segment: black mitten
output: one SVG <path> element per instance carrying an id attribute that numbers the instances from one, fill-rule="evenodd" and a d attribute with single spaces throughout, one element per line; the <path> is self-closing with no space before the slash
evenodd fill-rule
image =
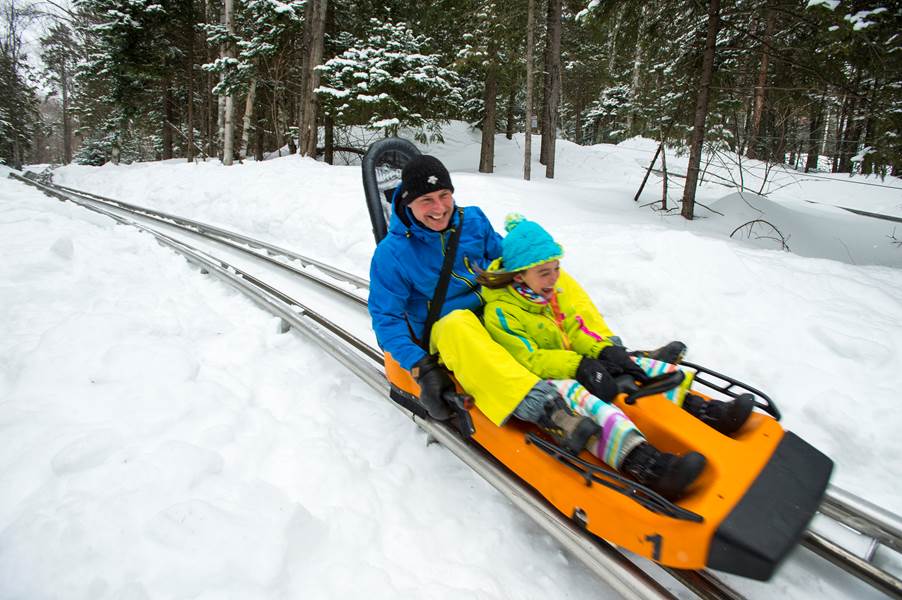
<path id="1" fill-rule="evenodd" d="M 456 388 L 448 373 L 441 367 L 433 356 L 427 355 L 415 364 L 410 372 L 420 387 L 420 400 L 432 418 L 443 421 L 449 419 L 452 415 L 451 409 L 442 397 L 445 392 L 454 392 Z"/>
<path id="2" fill-rule="evenodd" d="M 625 349 L 620 346 L 607 346 L 598 354 L 598 359 L 613 377 L 617 377 L 623 374 L 628 374 L 641 383 L 646 383 L 650 378 L 641 367 L 638 366 L 628 355 Z"/>
<path id="3" fill-rule="evenodd" d="M 576 380 L 588 390 L 591 394 L 608 403 L 612 402 L 618 393 L 618 388 L 614 381 L 613 377 L 600 360 L 588 357 L 583 357 L 580 362 L 576 374 Z"/>

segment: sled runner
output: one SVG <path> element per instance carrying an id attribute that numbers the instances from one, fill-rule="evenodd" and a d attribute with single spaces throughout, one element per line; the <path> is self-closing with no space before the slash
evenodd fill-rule
<path id="1" fill-rule="evenodd" d="M 724 436 L 685 411 L 662 395 L 682 382 L 682 372 L 664 374 L 643 387 L 625 381 L 615 402 L 658 449 L 680 455 L 696 450 L 708 458 L 704 472 L 681 499 L 674 503 L 609 468 L 585 451 L 576 456 L 557 446 L 535 426 L 512 418 L 499 428 L 468 401 L 463 389 L 449 396 L 453 424 L 461 434 L 486 451 L 587 532 L 666 566 L 682 569 L 699 569 L 707 567 L 760 580 L 768 580 L 784 557 L 795 547 L 823 497 L 834 464 L 830 459 L 796 435 L 781 428 L 778 409 L 765 393 L 696 364 L 682 363 L 698 371 L 694 381 L 712 391 L 704 396 L 736 397 L 740 393 L 754 394 L 758 408 L 735 435 Z M 385 236 L 393 189 L 400 183 L 400 168 L 419 151 L 408 141 L 392 138 L 373 143 L 363 161 L 363 180 L 376 243 Z M 408 372 L 386 353 L 385 362 L 392 400 L 426 419 L 429 415 L 418 401 L 419 388 Z"/>

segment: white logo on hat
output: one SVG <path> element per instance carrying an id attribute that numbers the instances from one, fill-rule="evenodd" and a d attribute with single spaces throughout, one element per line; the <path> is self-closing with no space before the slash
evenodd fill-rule
<path id="1" fill-rule="evenodd" d="M 438 178 L 434 175 L 432 175 L 427 178 L 427 182 L 430 184 L 434 185 L 438 182 Z"/>

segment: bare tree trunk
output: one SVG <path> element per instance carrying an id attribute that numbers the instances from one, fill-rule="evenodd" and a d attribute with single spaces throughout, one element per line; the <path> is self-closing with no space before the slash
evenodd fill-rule
<path id="1" fill-rule="evenodd" d="M 217 98 L 217 153 L 220 159 L 224 160 L 223 150 L 225 137 L 226 96 L 218 93 Z M 225 77 L 224 73 L 220 73 L 220 84 L 224 82 Z M 221 56 L 225 56 L 224 44 L 221 52 Z"/>
<path id="2" fill-rule="evenodd" d="M 187 129 L 186 156 L 188 161 L 193 162 L 195 155 L 194 124 L 194 65 L 195 45 L 194 22 L 195 17 L 194 12 L 194 0 L 187 1 L 188 8 L 189 24 L 187 34 L 188 39 L 187 58 L 187 108 L 186 112 L 187 124 Z"/>
<path id="3" fill-rule="evenodd" d="M 875 130 L 875 116 L 873 110 L 875 103 L 877 90 L 881 88 L 882 82 L 878 80 L 873 83 L 870 91 L 869 98 L 866 104 L 868 108 L 866 112 L 864 134 L 864 145 L 873 148 L 875 144 L 874 140 Z M 862 174 L 874 174 L 876 171 L 875 156 L 873 152 L 868 152 L 864 157 L 862 161 L 861 170 Z"/>
<path id="4" fill-rule="evenodd" d="M 824 114 L 823 117 L 823 133 L 820 144 L 820 149 L 819 154 L 823 155 L 827 155 L 827 146 L 829 134 L 829 125 L 833 115 L 831 114 L 832 108 L 832 101 L 827 101 L 827 92 L 826 89 L 822 98 L 824 98 L 823 107 Z"/>
<path id="5" fill-rule="evenodd" d="M 204 92 L 204 128 L 206 155 L 210 157 L 216 156 L 217 148 L 215 131 L 219 131 L 213 126 L 218 123 L 218 101 L 217 104 L 217 112 L 214 114 L 214 102 L 212 90 L 213 86 L 213 73 L 207 72 L 204 78 L 205 85 Z M 205 23 L 211 23 L 213 20 L 212 5 L 212 0 L 205 0 L 204 15 Z M 204 44 L 204 53 L 207 63 L 213 62 L 214 51 L 212 46 L 205 41 Z"/>
<path id="6" fill-rule="evenodd" d="M 264 144 L 265 140 L 264 138 L 265 118 L 263 114 L 263 110 L 258 111 L 257 122 L 255 126 L 255 160 L 259 162 L 264 161 Z"/>
<path id="7" fill-rule="evenodd" d="M 582 100 L 580 99 L 574 103 L 575 121 L 574 128 L 574 132 L 575 140 L 577 144 L 582 145 Z"/>
<path id="8" fill-rule="evenodd" d="M 610 76 L 613 74 L 617 52 L 616 53 L 617 48 L 616 43 L 622 20 L 623 10 L 622 5 L 618 4 L 616 10 L 615 8 L 616 14 L 612 32 L 608 40 L 608 57 L 607 72 Z"/>
<path id="9" fill-rule="evenodd" d="M 497 60 L 495 43 L 493 39 L 489 44 L 488 51 L 488 61 L 484 93 L 484 103 L 485 113 L 482 125 L 481 147 L 480 152 L 479 173 L 493 173 L 494 148 L 496 121 L 497 87 Z"/>
<path id="10" fill-rule="evenodd" d="M 204 146 L 206 149 L 206 156 L 211 157 L 216 156 L 215 129 L 214 124 L 217 120 L 217 116 L 214 110 L 214 106 L 212 90 L 213 84 L 213 78 L 211 73 L 207 73 L 205 77 L 204 102 Z"/>
<path id="11" fill-rule="evenodd" d="M 633 62 L 630 96 L 630 110 L 627 119 L 627 137 L 631 136 L 635 134 L 633 130 L 635 122 L 636 111 L 635 104 L 641 80 L 641 71 L 645 37 L 643 27 L 646 17 L 648 8 L 648 4 L 643 3 L 642 7 L 638 37 L 635 46 Z"/>
<path id="12" fill-rule="evenodd" d="M 297 116 L 297 152 L 303 153 L 302 133 L 304 129 L 304 114 L 306 94 L 306 89 L 309 83 L 308 72 L 311 52 L 313 23 L 315 16 L 315 0 L 305 0 L 303 21 L 304 26 L 301 38 L 302 56 L 301 75 L 296 99 L 292 93 L 294 109 L 289 122 L 294 123 L 293 117 Z M 289 147 L 295 154 L 295 149 L 289 140 Z"/>
<path id="13" fill-rule="evenodd" d="M 534 11 L 535 11 L 534 0 L 527 0 L 528 4 L 526 63 L 526 98 L 525 121 L 524 166 L 524 180 L 530 180 L 531 174 L 531 140 L 532 122 L 533 114 L 532 110 L 533 92 L 533 55 L 535 18 Z"/>
<path id="14" fill-rule="evenodd" d="M 847 115 L 846 124 L 842 138 L 838 172 L 852 173 L 852 157 L 856 155 L 858 148 L 863 124 L 859 109 L 861 104 L 862 96 L 855 94 L 851 98 Z M 856 79 L 854 88 L 857 93 L 859 86 L 861 79 L 861 74 L 860 69 L 856 69 Z"/>
<path id="15" fill-rule="evenodd" d="M 225 96 L 225 102 L 223 124 L 223 164 L 229 166 L 233 164 L 234 152 L 233 143 L 234 145 L 234 101 L 233 94 L 230 93 Z M 234 0 L 224 0 L 226 29 L 230 36 L 234 34 L 234 29 L 233 8 Z M 225 58 L 232 59 L 234 55 L 232 43 L 224 44 L 225 48 Z"/>
<path id="16" fill-rule="evenodd" d="M 72 157 L 71 132 L 71 126 L 69 114 L 68 87 L 68 75 L 66 67 L 66 60 L 61 61 L 61 83 L 62 105 L 63 144 L 64 165 L 71 163 Z"/>
<path id="17" fill-rule="evenodd" d="M 797 161 L 797 152 L 798 144 L 797 135 L 798 123 L 794 118 L 790 125 L 789 157 L 787 162 L 794 169 Z"/>
<path id="18" fill-rule="evenodd" d="M 319 74 L 314 67 L 321 65 L 323 53 L 327 0 L 310 0 L 312 5 L 310 27 L 310 41 L 305 68 L 305 81 L 303 103 L 303 112 L 300 130 L 300 153 L 305 156 L 316 157 L 317 133 L 316 115 L 318 102 L 314 92 L 318 85 Z"/>
<path id="19" fill-rule="evenodd" d="M 553 155 L 559 109 L 561 84 L 560 61 L 561 21 L 562 0 L 548 0 L 546 18 L 546 44 L 544 56 L 544 62 L 545 66 L 543 92 L 542 135 L 540 149 L 540 163 L 547 166 L 550 159 L 553 163 Z M 553 177 L 553 164 L 550 169 L 552 174 L 546 176 Z"/>
<path id="20" fill-rule="evenodd" d="M 542 154 L 546 168 L 546 178 L 554 178 L 556 135 L 559 119 L 561 92 L 561 28 L 562 0 L 549 0 L 548 5 L 546 60 L 546 94 L 545 99 L 542 138 Z"/>
<path id="21" fill-rule="evenodd" d="M 710 0 L 709 5 L 706 45 L 703 57 L 703 62 L 690 147 L 690 155 L 681 211 L 683 217 L 690 220 L 694 218 L 694 207 L 705 129 L 711 80 L 712 80 L 717 36 L 720 24 L 720 0 Z"/>
<path id="22" fill-rule="evenodd" d="M 163 93 L 162 96 L 163 112 L 162 135 L 162 160 L 172 159 L 173 155 L 173 135 L 171 123 L 173 119 L 172 100 L 171 77 L 167 75 L 162 80 Z M 164 69 L 169 70 L 164 65 Z"/>
<path id="23" fill-rule="evenodd" d="M 858 112 L 859 102 L 857 98 L 852 101 L 842 142 L 838 172 L 848 173 L 852 173 L 852 157 L 856 155 L 858 150 L 862 128 L 862 119 Z"/>
<path id="24" fill-rule="evenodd" d="M 324 118 L 324 162 L 331 165 L 334 164 L 334 118 L 330 115 L 326 115 Z"/>
<path id="25" fill-rule="evenodd" d="M 24 162 L 22 148 L 18 135 L 15 135 L 12 143 L 13 149 L 12 153 L 13 165 L 12 165 L 15 169 L 20 170 L 23 168 Z M 118 164 L 118 161 L 115 163 Z"/>
<path id="26" fill-rule="evenodd" d="M 846 122 L 848 117 L 849 97 L 849 93 L 844 93 L 840 111 L 837 116 L 836 130 L 835 135 L 833 153 L 833 162 L 831 172 L 835 173 L 838 172 L 842 146 L 843 133 L 846 128 Z"/>
<path id="27" fill-rule="evenodd" d="M 786 124 L 789 117 L 782 115 L 773 115 L 780 119 L 780 125 L 779 135 L 776 141 L 773 151 L 770 155 L 764 155 L 771 161 L 777 163 L 785 163 L 786 157 Z"/>
<path id="28" fill-rule="evenodd" d="M 250 83 L 246 99 L 242 128 L 242 137 L 240 151 L 240 158 L 245 159 L 248 154 L 250 139 L 250 133 L 252 126 L 252 120 L 254 116 L 254 111 L 257 83 L 257 79 L 255 76 Z"/>
<path id="29" fill-rule="evenodd" d="M 188 162 L 193 162 L 196 154 L 194 131 L 194 115 L 193 108 L 194 92 L 193 77 L 189 76 L 188 80 L 187 99 L 187 128 L 186 157 Z"/>
<path id="30" fill-rule="evenodd" d="M 804 172 L 816 171 L 819 157 L 820 138 L 824 129 L 823 124 L 824 115 L 823 108 L 824 96 L 822 95 L 820 100 L 812 104 L 809 116 L 809 130 L 807 155 Z"/>
<path id="31" fill-rule="evenodd" d="M 747 157 L 752 158 L 759 158 L 757 146 L 761 122 L 765 104 L 770 48 L 775 22 L 776 12 L 771 8 L 767 9 L 767 23 L 763 41 L 757 82 L 754 92 L 754 105 L 748 141 Z"/>
<path id="32" fill-rule="evenodd" d="M 505 130 L 506 139 L 511 140 L 514 132 L 514 105 L 516 93 L 516 88 L 512 85 L 511 89 L 508 96 L 506 119 L 506 132 Z"/>
<path id="33" fill-rule="evenodd" d="M 234 101 L 233 96 L 230 94 L 225 97 L 224 108 L 223 131 L 223 156 L 222 161 L 225 166 L 232 166 L 234 159 Z"/>
<path id="34" fill-rule="evenodd" d="M 546 6 L 546 42 L 543 54 L 542 89 L 542 100 L 541 113 L 538 120 L 541 131 L 539 158 L 540 164 L 545 165 L 547 160 L 547 144 L 546 133 L 548 129 L 547 116 L 547 107 L 550 100 L 551 90 L 551 67 L 550 63 L 551 57 L 551 23 L 554 0 L 548 0 Z"/>
<path id="35" fill-rule="evenodd" d="M 662 210 L 668 210 L 668 174 L 666 162 L 666 150 L 665 143 L 662 141 L 659 147 L 661 151 L 662 169 Z"/>
<path id="36" fill-rule="evenodd" d="M 294 93 L 288 92 L 288 114 L 285 126 L 280 133 L 280 147 L 286 131 L 288 132 L 288 152 L 293 155 L 298 152 L 298 148 L 295 138 L 288 125 L 290 123 L 294 123 L 297 115 L 297 98 Z"/>

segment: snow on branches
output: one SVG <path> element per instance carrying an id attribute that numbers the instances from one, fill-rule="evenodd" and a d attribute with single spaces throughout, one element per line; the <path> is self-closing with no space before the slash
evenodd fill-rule
<path id="1" fill-rule="evenodd" d="M 416 137 L 421 140 L 440 140 L 439 122 L 451 115 L 462 100 L 458 89 L 458 76 L 452 71 L 442 66 L 440 55 L 429 53 L 431 38 L 415 34 L 407 24 L 384 22 L 374 18 L 370 20 L 371 28 L 365 41 L 346 34 L 338 40 L 346 49 L 317 69 L 321 72 L 321 85 L 315 90 L 325 111 L 343 124 L 365 125 L 382 130 L 388 135 L 395 135 L 400 127 L 414 128 Z"/>

